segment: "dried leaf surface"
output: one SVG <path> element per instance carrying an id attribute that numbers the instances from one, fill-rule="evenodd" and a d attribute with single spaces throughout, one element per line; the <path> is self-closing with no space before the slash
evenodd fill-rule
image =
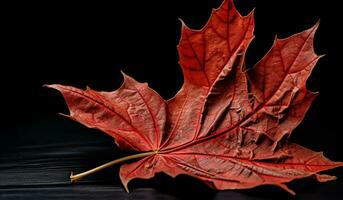
<path id="1" fill-rule="evenodd" d="M 212 187 L 220 190 L 250 188 L 261 185 L 276 185 L 294 194 L 284 183 L 297 179 L 314 175 L 318 181 L 324 182 L 336 178 L 331 176 L 318 174 L 318 172 L 341 166 L 343 162 L 333 162 L 324 157 L 321 152 L 315 152 L 286 140 L 292 131 L 303 119 L 306 112 L 317 95 L 306 89 L 306 81 L 320 56 L 316 55 L 313 48 L 313 40 L 318 24 L 307 30 L 284 39 L 276 39 L 271 49 L 251 70 L 245 71 L 244 64 L 245 53 L 253 38 L 254 25 L 253 12 L 246 16 L 241 16 L 235 8 L 232 0 L 224 0 L 221 6 L 213 11 L 207 24 L 200 30 L 192 30 L 183 24 L 181 37 L 178 47 L 180 62 L 184 76 L 184 84 L 174 98 L 166 101 L 144 83 L 140 83 L 124 74 L 124 84 L 115 92 L 98 92 L 90 89 L 82 90 L 70 86 L 48 85 L 62 92 L 70 110 L 70 118 L 92 128 L 97 128 L 113 137 L 120 148 L 140 152 L 153 151 L 157 153 L 129 164 L 123 164 L 120 169 L 120 177 L 126 189 L 130 180 L 137 178 L 149 179 L 159 172 L 163 172 L 173 177 L 184 174 L 200 179 Z"/>

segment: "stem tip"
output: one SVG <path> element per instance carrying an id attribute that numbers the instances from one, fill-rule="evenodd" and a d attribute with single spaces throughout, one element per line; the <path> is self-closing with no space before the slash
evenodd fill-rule
<path id="1" fill-rule="evenodd" d="M 76 183 L 77 179 L 73 174 L 73 172 L 71 172 L 70 179 L 71 184 L 72 183 Z"/>

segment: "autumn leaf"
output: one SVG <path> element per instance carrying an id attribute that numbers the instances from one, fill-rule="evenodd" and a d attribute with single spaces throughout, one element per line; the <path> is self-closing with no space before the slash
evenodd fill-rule
<path id="1" fill-rule="evenodd" d="M 178 47 L 180 63 L 184 76 L 184 84 L 178 93 L 171 99 L 166 101 L 145 83 L 140 83 L 123 73 L 124 81 L 120 88 L 112 92 L 98 92 L 90 89 L 82 90 L 73 87 L 60 85 L 48 85 L 48 87 L 59 90 L 63 95 L 70 111 L 68 117 L 89 127 L 98 129 L 112 136 L 121 149 L 135 151 L 140 153 L 113 161 L 90 171 L 71 176 L 71 180 L 75 181 L 91 173 L 120 162 L 135 159 L 137 161 L 123 164 L 120 169 L 120 178 L 127 191 L 129 181 L 136 178 L 147 179 L 152 178 L 156 173 L 163 172 L 173 177 L 184 174 L 194 177 L 219 190 L 252 188 L 261 185 L 276 185 L 295 195 L 285 184 L 295 179 L 313 176 L 319 181 L 323 182 L 335 179 L 335 177 L 318 173 L 322 171 L 342 166 L 343 162 L 334 162 L 324 157 L 322 153 L 312 151 L 287 140 L 292 131 L 299 125 L 317 94 L 306 89 L 306 81 L 320 56 L 316 55 L 313 48 L 313 40 L 318 24 L 307 30 L 284 39 L 276 38 L 272 47 L 260 61 L 250 70 L 245 69 L 245 54 L 250 43 L 253 39 L 254 23 L 253 12 L 246 16 L 241 16 L 235 8 L 232 0 L 225 0 L 219 8 L 214 10 L 207 24 L 200 30 L 192 30 L 183 23 L 181 38 Z"/>

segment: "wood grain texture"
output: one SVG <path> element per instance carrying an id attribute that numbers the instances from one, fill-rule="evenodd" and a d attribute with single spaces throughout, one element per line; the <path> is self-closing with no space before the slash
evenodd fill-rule
<path id="1" fill-rule="evenodd" d="M 5 200 L 28 199 L 36 200 L 45 199 L 150 199 L 187 199 L 192 198 L 219 199 L 276 199 L 286 199 L 291 196 L 284 193 L 280 188 L 260 187 L 252 190 L 232 191 L 222 191 L 218 192 L 209 188 L 200 182 L 190 177 L 181 176 L 174 179 L 161 174 L 149 181 L 136 180 L 132 182 L 131 193 L 126 193 L 117 175 L 119 171 L 118 167 L 110 168 L 86 178 L 75 185 L 70 184 L 69 177 L 71 171 L 80 172 L 124 155 L 122 151 L 116 148 L 111 137 L 103 134 L 99 131 L 86 129 L 76 123 L 54 115 L 43 120 L 35 119 L 27 123 L 3 132 L 0 136 L 0 198 Z M 338 199 L 343 195 L 342 189 L 343 183 L 341 179 L 324 184 L 319 184 L 312 180 L 308 180 L 292 183 L 291 187 L 297 190 L 299 199 Z M 343 172 L 340 168 L 331 172 L 342 178 Z"/>

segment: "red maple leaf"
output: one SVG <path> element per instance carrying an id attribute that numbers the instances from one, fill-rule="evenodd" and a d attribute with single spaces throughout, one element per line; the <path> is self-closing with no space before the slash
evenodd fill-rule
<path id="1" fill-rule="evenodd" d="M 98 170 L 116 163 L 140 157 L 138 161 L 122 165 L 120 169 L 120 177 L 126 189 L 129 181 L 135 178 L 147 179 L 153 177 L 156 173 L 163 172 L 173 177 L 181 174 L 185 174 L 201 180 L 217 190 L 250 188 L 261 185 L 277 185 L 295 195 L 284 183 L 300 178 L 314 176 L 321 182 L 333 180 L 333 176 L 318 174 L 318 172 L 341 166 L 343 162 L 333 162 L 324 157 L 322 153 L 313 151 L 288 141 L 288 137 L 292 131 L 301 121 L 317 94 L 306 89 L 306 81 L 320 56 L 315 54 L 313 48 L 313 38 L 318 25 L 285 39 L 276 39 L 271 49 L 252 69 L 245 71 L 244 62 L 246 51 L 253 38 L 254 25 L 253 12 L 246 16 L 241 16 L 235 8 L 231 0 L 225 0 L 221 6 L 213 11 L 207 24 L 200 30 L 193 30 L 182 24 L 182 37 L 178 46 L 180 61 L 184 76 L 184 84 L 174 98 L 166 101 L 144 83 L 140 83 L 125 74 L 122 86 L 114 92 L 98 92 L 90 89 L 82 90 L 70 86 L 48 85 L 62 92 L 71 113 L 68 117 L 89 127 L 99 129 L 113 137 L 121 149 L 136 151 L 141 153 L 115 160 L 89 172 L 71 176 L 72 181 Z"/>

